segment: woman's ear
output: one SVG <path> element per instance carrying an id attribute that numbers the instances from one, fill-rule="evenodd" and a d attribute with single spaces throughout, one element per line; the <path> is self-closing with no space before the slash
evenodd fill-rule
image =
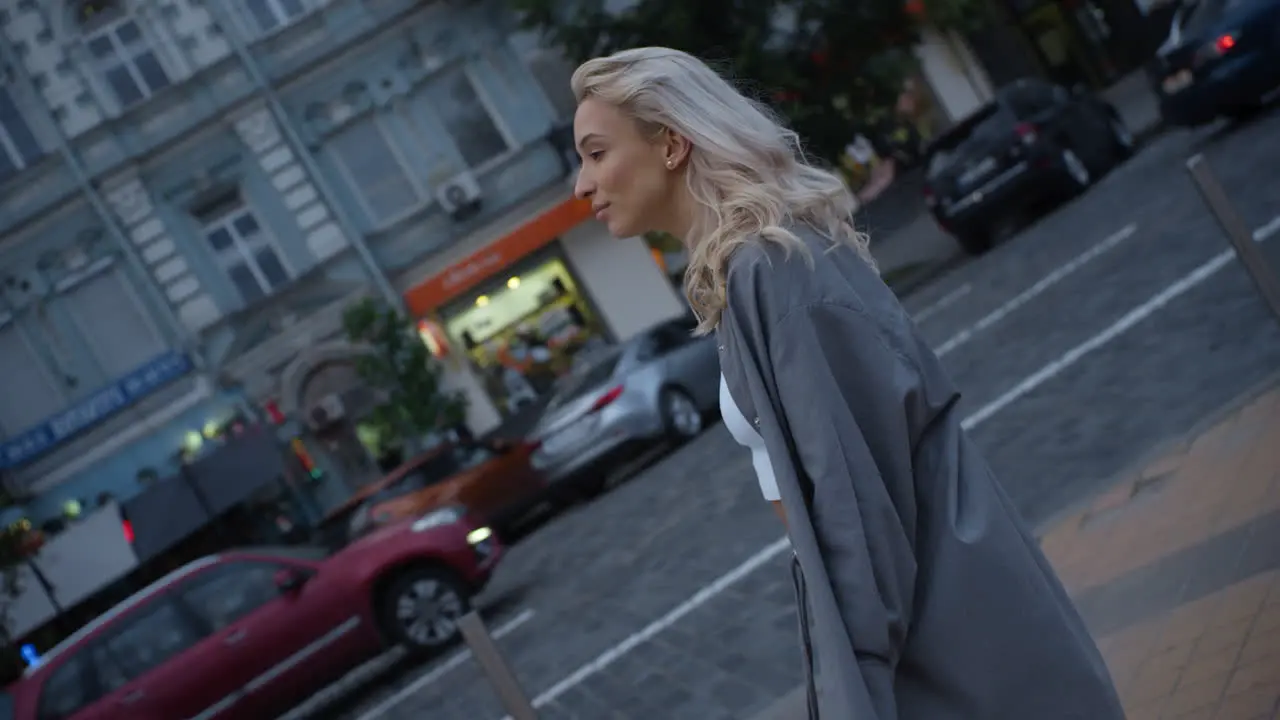
<path id="1" fill-rule="evenodd" d="M 692 148 L 692 143 L 685 136 L 667 127 L 663 132 L 663 142 L 664 160 L 668 169 L 675 169 L 681 167 L 687 160 Z"/>

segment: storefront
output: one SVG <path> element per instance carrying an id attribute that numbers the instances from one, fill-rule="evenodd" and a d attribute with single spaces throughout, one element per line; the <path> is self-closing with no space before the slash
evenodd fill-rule
<path id="1" fill-rule="evenodd" d="M 418 320 L 422 337 L 446 368 L 446 385 L 462 391 L 468 400 L 468 423 L 474 432 L 485 433 L 528 408 L 536 407 L 558 378 L 595 351 L 624 340 L 647 327 L 685 311 L 681 300 L 642 238 L 616 240 L 591 219 L 587 203 L 557 198 L 514 230 L 480 247 L 405 291 L 406 305 Z"/>

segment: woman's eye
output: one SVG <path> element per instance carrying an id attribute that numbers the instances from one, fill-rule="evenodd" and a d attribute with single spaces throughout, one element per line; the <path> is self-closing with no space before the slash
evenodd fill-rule
<path id="1" fill-rule="evenodd" d="M 599 161 L 605 152 L 601 150 L 597 150 L 589 153 L 588 157 L 589 156 L 592 160 Z"/>

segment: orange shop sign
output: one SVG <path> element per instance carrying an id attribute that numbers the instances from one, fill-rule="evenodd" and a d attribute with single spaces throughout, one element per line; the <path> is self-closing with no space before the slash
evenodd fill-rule
<path id="1" fill-rule="evenodd" d="M 416 317 L 421 317 L 476 286 L 489 277 L 527 255 L 543 247 L 589 218 L 591 214 L 589 202 L 571 198 L 540 214 L 508 234 L 405 292 L 404 297 L 407 308 Z"/>

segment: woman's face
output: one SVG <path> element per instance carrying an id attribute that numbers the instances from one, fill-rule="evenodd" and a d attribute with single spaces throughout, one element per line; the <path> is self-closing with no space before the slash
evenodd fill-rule
<path id="1" fill-rule="evenodd" d="M 596 218 L 605 224 L 612 235 L 622 238 L 635 236 L 653 230 L 670 231 L 670 216 L 678 204 L 673 201 L 678 185 L 681 152 L 674 153 L 670 133 L 664 132 L 647 138 L 636 122 L 611 105 L 589 98 L 579 105 L 575 117 L 575 139 L 582 163 L 575 186 L 575 196 L 590 200 Z"/>

